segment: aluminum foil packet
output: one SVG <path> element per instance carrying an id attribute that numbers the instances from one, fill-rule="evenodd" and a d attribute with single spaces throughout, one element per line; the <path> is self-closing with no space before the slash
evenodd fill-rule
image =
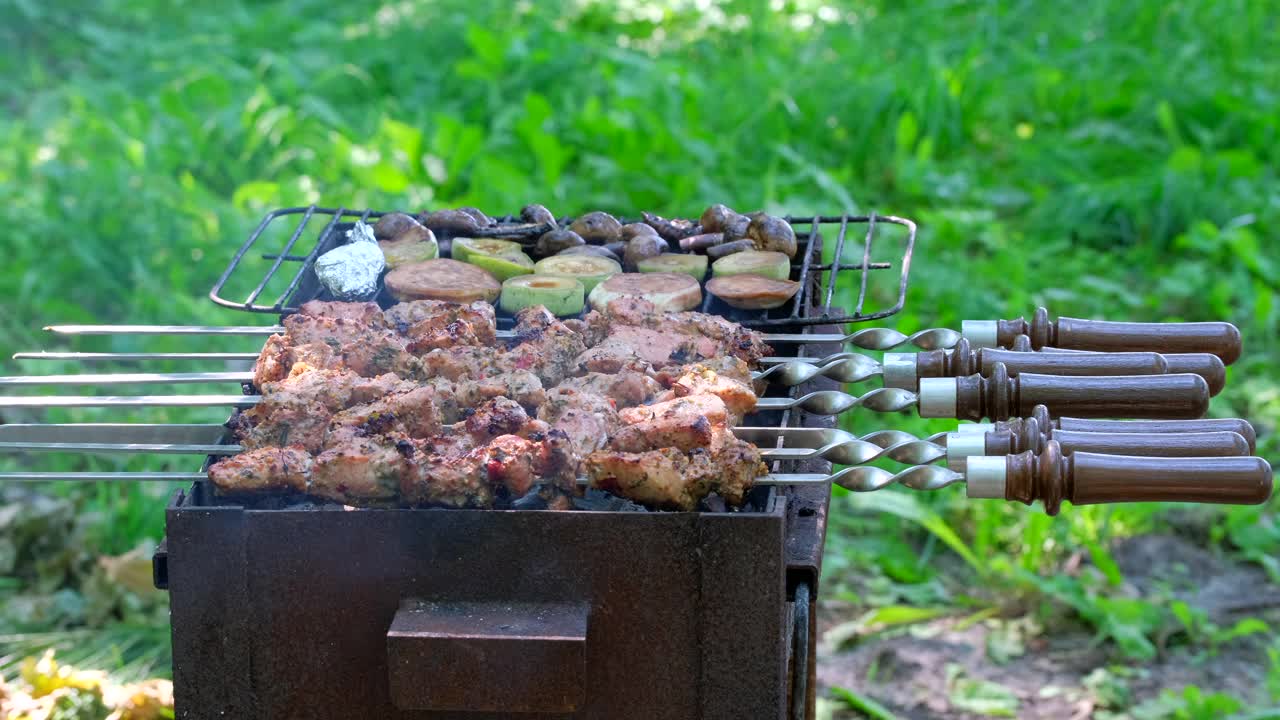
<path id="1" fill-rule="evenodd" d="M 314 270 L 318 280 L 336 299 L 352 301 L 372 299 L 377 294 L 379 278 L 386 265 L 384 256 L 376 241 L 372 227 L 358 220 L 347 234 L 349 242 L 323 254 L 314 262 Z"/>

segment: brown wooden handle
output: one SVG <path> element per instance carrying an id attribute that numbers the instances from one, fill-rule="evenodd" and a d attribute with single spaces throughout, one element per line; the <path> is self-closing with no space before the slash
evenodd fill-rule
<path id="1" fill-rule="evenodd" d="M 1168 375 L 1069 377 L 1025 373 L 1011 378 L 1003 363 L 995 363 L 989 378 L 976 375 L 956 379 L 956 418 L 977 420 L 987 419 L 1000 420 L 1031 415 L 1035 405 L 1045 405 L 1051 415 L 1069 415 L 1083 417 L 1185 418 L 1199 418 L 1207 410 L 1209 402 L 1208 387 L 1202 377 L 1190 374 Z"/>
<path id="2" fill-rule="evenodd" d="M 1224 361 L 1216 355 L 1209 353 L 1175 353 L 1163 355 L 1167 366 L 1167 374 L 1190 373 L 1198 375 L 1205 379 L 1211 396 L 1215 396 L 1225 387 L 1226 373 Z"/>
<path id="3" fill-rule="evenodd" d="M 1210 353 L 1161 353 L 1168 374 L 1189 373 L 1197 374 L 1204 378 L 1209 386 L 1210 396 L 1216 396 L 1225 387 L 1226 377 L 1225 366 L 1221 358 Z M 1027 335 L 1018 335 L 1007 348 L 1016 352 L 1035 352 Z M 1040 353 L 1057 353 L 1079 355 L 1090 354 L 1096 351 L 1068 349 L 1047 346 L 1040 348 Z"/>
<path id="4" fill-rule="evenodd" d="M 961 377 L 973 374 L 990 375 L 996 362 L 1004 363 L 1011 376 L 1025 372 L 1069 376 L 1094 375 L 1141 375 L 1164 374 L 1168 371 L 1167 364 L 1162 356 L 1156 353 L 1052 353 L 1022 352 L 997 348 L 972 348 L 968 339 L 962 337 L 950 352 L 941 350 L 916 353 L 916 376 L 921 377 Z"/>
<path id="5" fill-rule="evenodd" d="M 985 435 L 985 450 L 987 455 L 1008 455 L 1027 451 L 1040 452 L 1049 441 L 1057 441 L 1065 453 L 1086 452 L 1104 454 L 1158 457 L 1221 457 L 1250 455 L 1252 451 L 1246 439 L 1235 432 L 1224 431 L 1168 434 L 1120 432 L 1087 432 L 1044 428 L 1033 418 L 1025 418 L 1016 431 L 1009 429 L 992 431 Z"/>
<path id="6" fill-rule="evenodd" d="M 1210 353 L 1220 357 L 1226 365 L 1235 362 L 1241 351 L 1241 335 L 1233 324 L 1222 322 L 1163 323 L 1139 323 L 1090 320 L 1062 317 L 1055 321 L 1050 320 L 1047 310 L 1038 307 L 1030 323 L 1023 318 L 996 321 L 996 341 L 1002 347 L 1010 347 L 1018 334 L 1028 335 L 1034 348 L 1051 347 L 1114 352 L 1129 351 L 1148 351 L 1164 353 Z"/>
<path id="7" fill-rule="evenodd" d="M 1168 434 L 1213 432 L 1233 432 L 1244 438 L 1248 444 L 1251 452 L 1256 451 L 1256 431 L 1248 421 L 1237 418 L 1204 418 L 1189 420 L 1106 420 L 1069 417 L 1052 418 L 1047 407 L 1038 406 L 1032 410 L 1031 417 L 1035 418 L 1042 429 L 1048 427 L 1066 430 L 1100 433 L 1135 433 Z M 1024 421 L 1014 419 L 1009 421 L 1009 426 Z"/>
<path id="8" fill-rule="evenodd" d="M 1005 457 L 1005 498 L 1029 504 L 1037 499 L 1043 500 L 1047 514 L 1056 515 L 1063 499 L 1078 505 L 1107 503 L 1163 501 L 1226 504 L 1262 504 L 1271 496 L 1272 470 L 1265 460 L 1255 457 L 1165 458 L 1140 457 L 1079 452 L 1067 455 L 1056 441 L 1050 441 L 1040 454 L 1028 452 Z"/>

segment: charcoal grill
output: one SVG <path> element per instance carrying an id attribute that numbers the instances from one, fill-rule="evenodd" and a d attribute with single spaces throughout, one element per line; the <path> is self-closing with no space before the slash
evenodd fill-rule
<path id="1" fill-rule="evenodd" d="M 595 492 L 577 503 L 577 512 L 548 512 L 521 506 L 489 511 L 353 508 L 296 498 L 228 498 L 215 495 L 200 472 L 190 487 L 175 492 L 166 510 L 166 538 L 154 557 L 155 582 L 171 594 L 175 694 L 180 718 L 313 718 L 806 718 L 814 711 L 814 614 L 829 497 L 825 483 L 757 487 L 739 510 L 710 500 L 693 513 L 654 512 Z M 843 325 L 887 318 L 903 308 L 916 229 L 908 219 L 874 215 L 790 218 L 802 250 L 792 270 L 802 290 L 783 308 L 753 313 L 728 309 L 709 297 L 701 308 L 766 332 L 801 359 L 837 358 L 841 340 L 882 350 L 910 342 L 926 349 L 956 345 L 959 334 L 934 328 L 907 336 L 879 327 L 841 336 Z M 1041 454 L 969 461 L 970 496 L 1045 501 L 1052 513 L 1063 498 L 1079 502 L 1174 498 L 1253 503 L 1270 491 L 1270 470 L 1257 458 L 1212 458 L 1158 466 L 1136 457 L 1114 462 L 1081 452 L 1065 458 L 1042 412 L 1003 446 L 1042 448 Z M 831 364 L 797 371 L 799 383 L 770 385 L 776 409 L 748 417 L 762 448 L 794 436 L 811 438 L 806 450 L 779 453 L 771 471 L 823 481 L 833 456 L 855 464 L 883 457 L 921 464 L 897 474 L 857 467 L 857 490 L 898 482 L 920 489 L 939 488 L 964 476 L 930 463 L 947 455 L 944 437 L 871 442 L 834 431 L 832 415 L 856 404 L 889 411 L 912 393 L 888 386 L 823 413 L 806 412 L 809 390 L 834 390 L 837 378 L 854 380 Z M 216 303 L 236 310 L 286 316 L 310 299 L 327 299 L 311 268 L 318 255 L 342 242 L 352 224 L 384 213 L 312 207 L 271 212 L 245 241 L 209 295 Z M 1018 404 L 1019 385 L 997 361 L 987 374 L 953 382 L 952 414 L 961 399 L 997 420 L 1032 412 Z M 1250 444 L 1225 427 L 1146 424 L 1142 432 L 1220 431 L 1179 443 L 1184 455 L 1246 454 Z M 1030 323 L 981 326 L 978 334 L 1033 334 L 1037 348 L 1073 335 L 1041 313 Z M 43 449 L 96 449 L 85 442 L 124 442 L 132 431 L 62 428 L 71 445 L 44 444 Z M 1094 384 L 1156 388 L 1186 387 L 1208 399 L 1204 381 L 1195 375 L 1168 375 L 1169 381 L 1111 378 Z M 227 442 L 224 432 L 159 428 L 150 438 L 179 444 Z M 1098 371 L 1127 363 L 1152 374 L 1168 370 L 1162 359 L 1098 358 L 1078 361 Z M 929 383 L 887 357 L 883 370 L 855 362 L 848 372 Z M 1071 383 L 1025 374 L 1023 385 L 1071 404 Z M 48 440 L 47 426 L 5 433 L 8 440 Z M 1133 479 L 1159 470 L 1172 480 L 1132 490 Z M 1111 445 L 1155 451 L 1152 440 L 1130 436 Z M 1001 444 L 980 433 L 955 442 L 979 449 Z M 847 238 L 861 236 L 860 261 L 845 262 Z M 964 362 L 937 357 L 933 367 L 967 367 L 969 349 L 961 340 Z M 192 359 L 248 359 L 256 353 L 177 356 Z M 1200 411 L 1184 402 L 1162 405 L 1153 416 L 1169 412 Z M 118 355 L 26 354 L 30 357 L 124 358 Z M 1226 489 L 1205 483 L 1205 470 L 1228 480 Z M 1051 358 L 1034 358 L 1030 368 L 1070 364 Z M 1098 442 L 1076 434 L 1069 437 L 1081 451 Z M 902 228 L 892 240 L 883 229 Z"/>
<path id="2" fill-rule="evenodd" d="M 623 718 L 810 717 L 814 700 L 814 607 L 829 500 L 826 488 L 759 489 L 739 513 L 710 506 L 697 513 L 634 512 L 635 507 L 577 513 L 368 510 L 320 514 L 311 508 L 264 511 L 221 505 L 198 483 L 176 495 L 167 512 L 167 544 L 157 561 L 157 578 L 171 591 L 176 695 L 184 708 L 207 708 L 187 717 L 214 717 L 213 707 L 234 715 L 255 707 L 260 716 L 350 717 L 353 706 L 378 717 L 467 717 L 480 712 Z M 801 245 L 796 271 L 802 290 L 787 307 L 750 314 L 720 306 L 708 295 L 703 307 L 751 327 L 798 333 L 842 323 L 882 319 L 903 307 L 916 228 L 909 220 L 872 215 L 791 218 Z M 248 238 L 210 294 L 215 303 L 240 310 L 286 315 L 309 299 L 327 299 L 310 268 L 316 257 L 340 243 L 353 220 L 370 221 L 382 213 L 295 207 L 269 214 Z M 294 219 L 283 247 L 260 257 L 268 266 L 241 302 L 223 296 L 277 224 Z M 830 426 L 833 418 L 787 409 L 747 423 L 780 426 Z M 870 270 L 898 270 L 887 307 L 869 304 Z M 308 678 L 266 691 L 255 680 L 281 681 L 290 666 L 309 668 Z M 310 253 L 294 254 L 298 239 L 320 218 L 327 219 Z M 259 300 L 286 263 L 294 266 L 283 289 L 269 305 Z M 885 224 L 905 228 L 892 262 L 884 262 Z M 851 228 L 860 229 L 860 263 L 843 261 Z M 857 296 L 848 315 L 835 302 L 854 274 Z M 830 463 L 820 459 L 788 464 L 796 472 L 826 473 Z M 255 538 L 294 537 L 288 552 L 269 550 Z M 836 348 L 799 344 L 795 355 L 821 357 Z M 211 589 L 235 587 L 229 602 L 211 602 Z M 373 573 L 334 572 L 335 558 Z M 229 648 L 218 641 L 230 626 L 241 640 Z M 299 597 L 324 598 L 318 607 L 297 607 Z"/>

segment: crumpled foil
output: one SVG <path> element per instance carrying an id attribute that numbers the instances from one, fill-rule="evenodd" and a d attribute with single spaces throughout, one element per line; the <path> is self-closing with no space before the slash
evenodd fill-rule
<path id="1" fill-rule="evenodd" d="M 314 262 L 314 270 L 318 280 L 334 297 L 343 300 L 369 300 L 377 293 L 379 276 L 386 266 L 384 256 L 376 241 L 372 227 L 358 220 L 347 234 L 349 243 L 324 253 Z"/>

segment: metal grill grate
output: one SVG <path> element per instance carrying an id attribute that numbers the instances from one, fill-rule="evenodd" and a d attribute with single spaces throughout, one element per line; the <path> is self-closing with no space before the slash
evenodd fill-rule
<path id="1" fill-rule="evenodd" d="M 802 284 L 798 295 L 782 307 L 766 311 L 734 310 L 707 294 L 701 310 L 721 314 L 751 328 L 775 328 L 863 322 L 887 318 L 903 308 L 917 227 L 912 221 L 894 216 L 872 214 L 864 216 L 837 216 L 785 217 L 795 230 L 800 250 L 793 265 L 793 277 Z M 326 297 L 311 270 L 316 257 L 346 241 L 346 232 L 356 220 L 369 221 L 386 213 L 381 211 L 310 207 L 280 209 L 267 214 L 241 246 L 209 294 L 218 305 L 247 312 L 290 314 L 305 300 Z M 850 232 L 863 234 L 859 247 L 857 241 L 846 242 Z M 510 216 L 498 219 L 499 226 L 518 223 Z M 856 260 L 844 257 L 850 247 L 858 247 Z M 383 291 L 379 301 L 386 305 L 394 301 Z M 264 294 L 275 299 L 268 304 L 262 301 Z M 897 268 L 899 273 L 872 273 Z M 243 291 L 243 300 L 231 299 Z M 886 233 L 886 226 L 896 229 Z"/>

